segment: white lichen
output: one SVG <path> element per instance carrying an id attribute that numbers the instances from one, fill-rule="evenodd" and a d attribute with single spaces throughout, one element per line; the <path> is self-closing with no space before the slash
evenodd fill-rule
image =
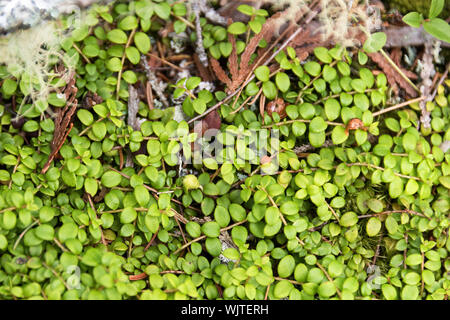
<path id="1" fill-rule="evenodd" d="M 229 264 L 227 263 L 231 262 L 235 263 L 238 260 L 233 260 L 226 257 L 221 253 L 218 257 L 221 263 L 225 264 Z M 222 246 L 222 252 L 227 249 L 232 247 L 225 242 L 223 241 L 221 242 Z"/>
<path id="2" fill-rule="evenodd" d="M 193 11 L 193 6 L 197 6 L 200 13 L 203 13 L 206 18 L 207 19 L 212 22 L 219 25 L 226 26 L 227 24 L 227 19 L 222 16 L 213 9 L 207 2 L 207 0 L 190 0 L 189 3 L 188 9 L 190 9 L 189 13 Z"/>
<path id="3" fill-rule="evenodd" d="M 177 54 L 178 54 L 185 51 L 186 50 L 186 46 L 189 39 L 185 31 L 178 34 L 174 32 L 170 32 L 172 33 L 169 33 L 170 42 L 170 46 L 173 51 Z"/>
<path id="4" fill-rule="evenodd" d="M 433 43 L 432 53 L 434 61 L 438 64 L 440 64 L 442 63 L 441 52 L 441 41 L 438 40 L 434 40 Z"/>
<path id="5" fill-rule="evenodd" d="M 196 93 L 202 90 L 206 90 L 212 92 L 214 92 L 215 88 L 214 84 L 212 82 L 202 81 L 201 81 L 198 86 L 194 91 Z"/>
<path id="6" fill-rule="evenodd" d="M 30 29 L 18 31 L 5 37 L 0 38 L 0 64 L 6 65 L 9 72 L 21 82 L 21 88 L 23 92 L 35 102 L 47 99 L 49 94 L 53 91 L 56 91 L 57 86 L 51 81 L 57 77 L 67 82 L 74 63 L 69 58 L 61 53 L 59 44 L 61 40 L 62 32 L 57 28 L 53 22 L 47 22 Z M 64 61 L 66 66 L 65 70 L 62 73 L 58 74 L 52 70 L 53 65 L 58 61 Z M 22 99 L 24 104 L 26 99 Z M 21 113 L 20 106 L 18 112 Z"/>
<path id="7" fill-rule="evenodd" d="M 319 19 L 321 24 L 320 30 L 324 39 L 331 39 L 336 43 L 344 47 L 349 47 L 355 45 L 355 39 L 354 37 L 358 31 L 364 31 L 367 35 L 381 26 L 380 12 L 369 7 L 352 2 L 354 1 L 334 0 L 321 0 L 321 7 L 322 9 L 319 15 Z M 358 24 L 358 29 L 355 29 L 354 24 L 356 21 Z"/>
<path id="8" fill-rule="evenodd" d="M 319 26 L 317 30 L 322 36 L 323 40 L 330 40 L 344 47 L 354 46 L 356 42 L 355 37 L 358 32 L 362 31 L 369 33 L 380 28 L 381 24 L 380 10 L 366 4 L 359 4 L 359 1 L 333 0 L 319 0 L 321 10 L 318 14 L 318 18 Z M 313 0 L 261 0 L 266 4 L 272 4 L 273 9 L 277 11 L 283 10 L 283 14 L 275 24 L 275 35 L 278 29 L 286 23 L 300 23 L 302 20 L 297 21 L 300 16 L 306 17 L 309 14 L 312 4 L 318 2 Z M 357 22 L 357 27 L 354 26 Z"/>

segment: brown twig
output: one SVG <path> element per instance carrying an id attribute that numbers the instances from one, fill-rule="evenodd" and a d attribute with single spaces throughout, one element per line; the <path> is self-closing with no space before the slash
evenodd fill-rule
<path id="1" fill-rule="evenodd" d="M 284 226 L 288 225 L 287 224 L 287 221 L 286 221 L 284 216 L 282 212 L 279 210 L 277 205 L 273 199 L 265 189 L 266 188 L 260 187 L 260 189 L 264 191 L 269 199 L 269 200 L 274 207 L 278 210 L 280 218 Z M 296 240 L 302 245 L 304 246 L 306 244 L 297 236 L 296 235 Z"/>
<path id="2" fill-rule="evenodd" d="M 152 88 L 155 92 L 156 94 L 164 105 L 165 107 L 169 107 L 169 103 L 165 94 L 164 93 L 164 83 L 161 82 L 156 76 L 144 55 L 141 55 L 141 64 L 144 68 L 147 79 L 151 84 L 152 82 Z"/>
<path id="3" fill-rule="evenodd" d="M 426 254 L 422 251 L 421 255 L 422 259 L 421 264 L 421 274 L 423 274 L 424 268 L 425 258 L 424 254 Z M 421 280 L 421 289 L 420 294 L 422 297 L 424 290 L 424 278 L 422 275 Z"/>
<path id="4" fill-rule="evenodd" d="M 158 56 L 151 53 L 147 53 L 146 55 L 154 58 L 171 67 L 179 71 L 183 71 L 184 69 L 176 65 L 169 62 L 165 59 L 161 58 Z"/>
<path id="5" fill-rule="evenodd" d="M 119 169 L 122 170 L 124 165 L 124 158 L 122 148 L 120 148 L 119 150 L 118 148 L 119 158 Z"/>
<path id="6" fill-rule="evenodd" d="M 392 25 L 387 27 L 384 31 L 387 36 L 387 41 L 385 45 L 386 48 L 397 47 L 402 48 L 423 46 L 427 41 L 435 39 L 422 28 L 416 28 L 408 26 L 394 26 Z M 442 40 L 441 45 L 443 47 L 449 47 L 450 44 Z"/>
<path id="7" fill-rule="evenodd" d="M 56 238 L 53 238 L 53 240 L 58 247 L 61 248 L 62 251 L 64 252 L 68 252 L 69 250 L 62 245 L 60 241 Z"/>
<path id="8" fill-rule="evenodd" d="M 130 34 L 127 42 L 125 46 L 121 61 L 121 67 L 119 71 L 118 76 L 116 90 L 116 99 L 118 99 L 119 95 L 122 74 L 126 56 L 126 50 L 130 45 L 134 35 L 135 34 L 137 29 L 135 27 Z"/>
<path id="9" fill-rule="evenodd" d="M 342 298 L 342 295 L 339 289 L 336 285 L 333 280 L 328 273 L 324 267 L 318 262 L 316 262 L 316 264 L 322 271 L 326 276 L 328 280 L 334 284 L 335 286 L 336 291 L 339 297 Z"/>
<path id="10" fill-rule="evenodd" d="M 403 269 L 406 269 L 407 268 L 406 264 L 407 252 L 408 236 L 407 232 L 406 234 L 405 232 L 404 238 L 406 243 L 405 248 L 403 252 Z"/>
<path id="11" fill-rule="evenodd" d="M 25 229 L 23 231 L 19 236 L 15 242 L 13 246 L 13 250 L 15 250 L 17 246 L 20 242 L 23 237 L 29 229 L 30 229 L 34 226 L 39 223 L 39 220 L 36 220 Z"/>
<path id="12" fill-rule="evenodd" d="M 421 96 L 421 97 L 416 98 L 390 107 L 383 109 L 373 113 L 373 117 L 376 117 L 382 114 L 395 110 L 399 109 L 412 104 L 418 102 L 425 100 L 426 98 L 425 96 Z"/>
<path id="13" fill-rule="evenodd" d="M 58 273 L 51 267 L 44 262 L 42 260 L 42 265 L 53 273 L 63 284 L 66 288 L 68 290 L 72 289 L 67 285 L 67 284 L 63 277 Z"/>
<path id="14" fill-rule="evenodd" d="M 151 85 L 152 84 L 148 81 L 147 80 L 146 89 L 146 96 L 147 102 L 149 109 L 150 110 L 154 109 L 153 98 L 152 90 Z"/>
<path id="15" fill-rule="evenodd" d="M 163 270 L 165 271 L 161 271 L 160 274 L 184 274 L 187 273 L 181 270 Z"/>
<path id="16" fill-rule="evenodd" d="M 299 119 L 293 119 L 295 120 L 291 120 L 280 122 L 265 126 L 261 127 L 264 129 L 267 129 L 275 126 L 279 126 L 284 125 L 291 124 L 295 122 L 309 123 L 313 120 Z M 345 124 L 341 123 L 333 122 L 329 121 L 325 121 L 328 125 L 333 126 L 341 126 L 345 127 Z"/>
<path id="17" fill-rule="evenodd" d="M 377 258 L 378 258 L 380 248 L 381 244 L 381 240 L 383 239 L 383 234 L 381 231 L 380 234 L 377 244 L 377 246 L 375 252 L 374 257 L 372 261 L 372 265 L 375 266 Z"/>
<path id="18" fill-rule="evenodd" d="M 353 166 L 362 166 L 366 167 L 383 171 L 385 170 L 385 168 L 371 164 L 367 163 L 347 163 L 349 164 L 345 164 L 350 167 Z M 419 181 L 421 181 L 421 179 L 417 177 L 413 176 L 409 176 L 401 174 L 394 172 L 394 176 L 395 175 L 399 177 L 409 179 L 413 179 Z"/>
<path id="19" fill-rule="evenodd" d="M 327 201 L 324 202 L 327 204 L 327 205 L 329 209 L 332 213 L 338 222 L 340 222 L 339 218 L 334 209 L 329 205 Z"/>
<path id="20" fill-rule="evenodd" d="M 267 300 L 268 298 L 269 291 L 271 286 L 271 283 L 268 284 L 270 285 L 268 285 L 265 293 L 264 300 Z"/>
<path id="21" fill-rule="evenodd" d="M 84 55 L 84 54 L 80 49 L 74 42 L 72 45 L 76 51 L 80 54 L 85 61 L 86 63 L 91 64 L 91 62 L 88 57 Z"/>
<path id="22" fill-rule="evenodd" d="M 428 101 L 433 101 L 435 98 L 437 94 L 439 86 L 441 86 L 443 82 L 444 82 L 448 75 L 450 67 L 450 63 L 448 64 L 447 64 L 445 72 L 443 73 L 432 94 L 429 98 Z"/>
<path id="23" fill-rule="evenodd" d="M 404 73 L 400 68 L 400 67 L 396 65 L 383 49 L 380 49 L 380 52 L 383 56 L 388 62 L 411 87 L 416 91 L 420 93 L 420 91 L 417 87 Z"/>
<path id="24" fill-rule="evenodd" d="M 88 200 L 91 208 L 94 212 L 96 217 L 98 218 L 97 215 L 97 210 L 95 208 L 94 204 L 90 195 L 91 194 L 87 194 Z M 108 244 L 104 236 L 103 231 L 101 226 L 99 224 L 99 227 L 101 235 L 101 240 L 102 242 L 107 248 Z"/>
<path id="25" fill-rule="evenodd" d="M 179 219 L 175 219 L 176 222 L 178 226 L 182 236 L 184 242 L 186 245 L 187 241 L 185 235 L 181 226 L 178 220 Z M 182 210 L 182 206 L 180 205 L 179 204 L 180 211 L 183 212 Z"/>
<path id="26" fill-rule="evenodd" d="M 12 183 L 13 182 L 12 175 L 14 175 L 17 170 L 18 167 L 21 162 L 20 160 L 21 158 L 19 154 L 17 157 L 17 162 L 13 169 L 13 171 L 11 175 L 11 180 L 9 181 L 8 188 L 11 189 Z"/>
<path id="27" fill-rule="evenodd" d="M 431 220 L 432 219 L 428 217 L 423 214 L 420 213 L 412 210 L 406 209 L 404 210 L 398 210 L 386 211 L 378 213 L 373 214 L 363 215 L 358 216 L 359 219 L 365 218 L 376 217 L 382 215 L 387 215 L 397 213 L 407 213 L 413 215 L 415 215 L 426 218 L 429 220 Z"/>
<path id="28" fill-rule="evenodd" d="M 159 230 L 159 225 L 156 231 L 153 235 L 151 239 L 144 249 L 144 251 L 147 251 L 154 241 L 157 235 Z"/>
<path id="29" fill-rule="evenodd" d="M 293 280 L 289 279 L 287 279 L 280 277 L 274 277 L 275 280 L 282 281 L 284 280 L 296 285 L 302 285 L 303 283 Z"/>
<path id="30" fill-rule="evenodd" d="M 237 112 L 245 106 L 252 97 L 253 96 L 249 96 L 238 108 L 230 113 L 230 115 L 237 113 Z"/>

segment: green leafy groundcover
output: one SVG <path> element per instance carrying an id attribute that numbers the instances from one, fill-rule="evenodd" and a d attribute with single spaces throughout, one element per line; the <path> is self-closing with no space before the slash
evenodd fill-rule
<path id="1" fill-rule="evenodd" d="M 431 115 L 431 128 L 418 129 L 420 110 L 418 103 L 382 113 L 390 94 L 385 75 L 371 73 L 370 61 L 362 50 L 356 56 L 338 48 L 318 48 L 304 65 L 290 46 L 274 59 L 282 69 L 272 75 L 266 66 L 255 70 L 256 79 L 247 85 L 236 103 L 226 102 L 218 109 L 222 124 L 216 137 L 224 146 L 222 152 L 191 165 L 198 152 L 191 144 L 198 138 L 186 121 L 173 121 L 174 107 L 150 109 L 145 100 L 139 103 L 138 117 L 144 120 L 137 132 L 126 124 L 129 86 L 148 78 L 139 63 L 159 39 L 169 46 L 173 38 L 162 38 L 157 32 L 172 23 L 176 35 L 195 25 L 194 15 L 188 14 L 185 4 L 142 0 L 92 8 L 85 25 L 75 30 L 71 37 L 62 41 L 61 50 L 74 61 L 79 102 L 89 93 L 97 93 L 104 101 L 93 106 L 79 105 L 73 119 L 75 125 L 48 171 L 40 173 L 50 154 L 55 124 L 49 113 L 65 105 L 63 97 L 53 92 L 46 101 L 30 102 L 30 87 L 40 90 L 29 74 L 16 74 L 6 66 L 1 66 L 2 91 L 0 149 L 0 297 L 4 299 L 417 299 L 445 300 L 450 292 L 448 249 L 450 156 L 439 147 L 450 139 L 448 81 L 439 87 L 435 100 L 426 103 Z M 206 53 L 225 62 L 232 50 L 227 33 L 237 37 L 237 55 L 241 54 L 249 37 L 259 32 L 268 12 L 245 7 L 240 10 L 252 17 L 252 24 L 233 24 L 227 29 L 201 19 Z M 227 96 L 223 91 L 200 90 L 200 77 L 189 77 L 166 89 L 182 102 L 183 112 L 190 117 L 200 114 Z M 285 116 L 275 112 L 261 116 L 258 107 L 246 107 L 234 112 L 246 99 L 257 95 L 261 87 L 267 102 L 281 97 L 286 105 Z M 20 127 L 11 108 L 12 97 L 27 121 Z M 135 166 L 119 168 L 128 154 Z M 263 144 L 266 158 L 250 147 Z M 182 154 L 188 166 L 180 169 L 178 154 Z M 267 138 L 276 134 L 278 144 Z"/>

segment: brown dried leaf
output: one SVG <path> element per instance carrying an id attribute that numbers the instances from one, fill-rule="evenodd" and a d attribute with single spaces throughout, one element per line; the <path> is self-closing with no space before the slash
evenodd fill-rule
<path id="1" fill-rule="evenodd" d="M 278 99 L 272 101 L 267 104 L 266 109 L 270 117 L 271 117 L 273 112 L 277 112 L 281 119 L 285 118 L 287 115 L 285 109 L 286 106 L 284 100 L 280 98 L 276 98 Z"/>
<path id="2" fill-rule="evenodd" d="M 221 119 L 219 114 L 216 109 L 205 116 L 205 118 L 200 121 L 195 122 L 192 132 L 197 133 L 197 139 L 203 137 L 208 137 L 212 134 L 216 135 L 216 131 L 210 132 L 206 132 L 211 129 L 219 130 L 221 125 Z M 191 148 L 192 152 L 195 152 L 201 150 L 201 146 L 197 140 L 191 143 Z"/>
<path id="3" fill-rule="evenodd" d="M 212 129 L 214 129 L 219 130 L 221 125 L 221 119 L 219 114 L 217 110 L 214 110 L 206 115 L 204 119 L 201 120 L 203 121 L 196 122 L 193 129 L 193 132 L 197 133 L 199 137 L 203 136 L 207 130 Z"/>
<path id="4" fill-rule="evenodd" d="M 203 120 L 207 129 L 216 129 L 216 130 L 220 129 L 221 123 L 221 119 L 219 114 L 217 110 L 215 110 L 207 114 Z"/>
<path id="5" fill-rule="evenodd" d="M 152 110 L 154 109 L 153 99 L 153 95 L 152 91 L 151 84 L 148 80 L 146 86 L 146 98 L 149 109 Z"/>
<path id="6" fill-rule="evenodd" d="M 99 104 L 103 102 L 103 98 L 101 97 L 96 93 L 89 91 L 83 99 L 81 103 L 81 106 L 84 108 L 89 109 L 93 107 L 94 105 Z"/>
<path id="7" fill-rule="evenodd" d="M 403 55 L 401 48 L 399 47 L 393 48 L 390 55 L 392 60 L 408 78 L 414 80 L 418 79 L 418 78 L 417 74 L 401 67 L 402 53 Z"/>
<path id="8" fill-rule="evenodd" d="M 345 131 L 348 136 L 349 131 L 352 130 L 363 129 L 361 130 L 367 131 L 367 129 L 364 125 L 364 124 L 361 120 L 357 118 L 354 118 L 348 121 Z"/>

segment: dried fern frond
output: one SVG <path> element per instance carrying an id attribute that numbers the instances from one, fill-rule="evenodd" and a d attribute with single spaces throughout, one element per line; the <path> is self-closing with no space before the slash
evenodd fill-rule
<path id="1" fill-rule="evenodd" d="M 44 165 L 41 172 L 42 174 L 46 173 L 54 159 L 63 145 L 73 127 L 72 118 L 76 110 L 78 105 L 78 101 L 76 97 L 78 90 L 76 86 L 76 81 L 74 73 L 70 72 L 68 75 L 69 78 L 68 83 L 65 87 L 63 91 L 67 101 L 66 105 L 62 108 L 58 109 L 55 116 L 55 126 L 53 138 L 51 144 L 51 152 L 47 161 Z"/>
<path id="2" fill-rule="evenodd" d="M 210 60 L 211 65 L 219 80 L 226 84 L 228 92 L 234 91 L 242 84 L 256 65 L 257 61 L 250 64 L 251 57 L 258 47 L 259 42 L 263 39 L 269 42 L 272 37 L 272 32 L 275 24 L 277 24 L 281 17 L 281 13 L 277 13 L 270 18 L 269 18 L 263 26 L 261 31 L 252 38 L 242 54 L 240 64 L 238 61 L 236 41 L 233 35 L 229 34 L 229 41 L 232 45 L 232 51 L 228 59 L 228 68 L 231 75 L 231 79 L 222 68 L 217 60 L 211 57 Z"/>
<path id="3" fill-rule="evenodd" d="M 408 95 L 413 98 L 417 97 L 417 93 L 414 89 L 396 70 L 392 68 L 391 64 L 388 61 L 382 54 L 376 52 L 374 53 L 368 53 L 369 57 L 379 66 L 386 75 L 388 81 L 395 94 L 398 95 L 399 93 L 399 87 L 405 90 Z"/>
<path id="4" fill-rule="evenodd" d="M 217 78 L 228 87 L 229 87 L 232 85 L 232 81 L 231 81 L 226 73 L 220 65 L 219 61 L 211 57 L 210 59 L 210 63 L 213 70 L 214 71 Z"/>

